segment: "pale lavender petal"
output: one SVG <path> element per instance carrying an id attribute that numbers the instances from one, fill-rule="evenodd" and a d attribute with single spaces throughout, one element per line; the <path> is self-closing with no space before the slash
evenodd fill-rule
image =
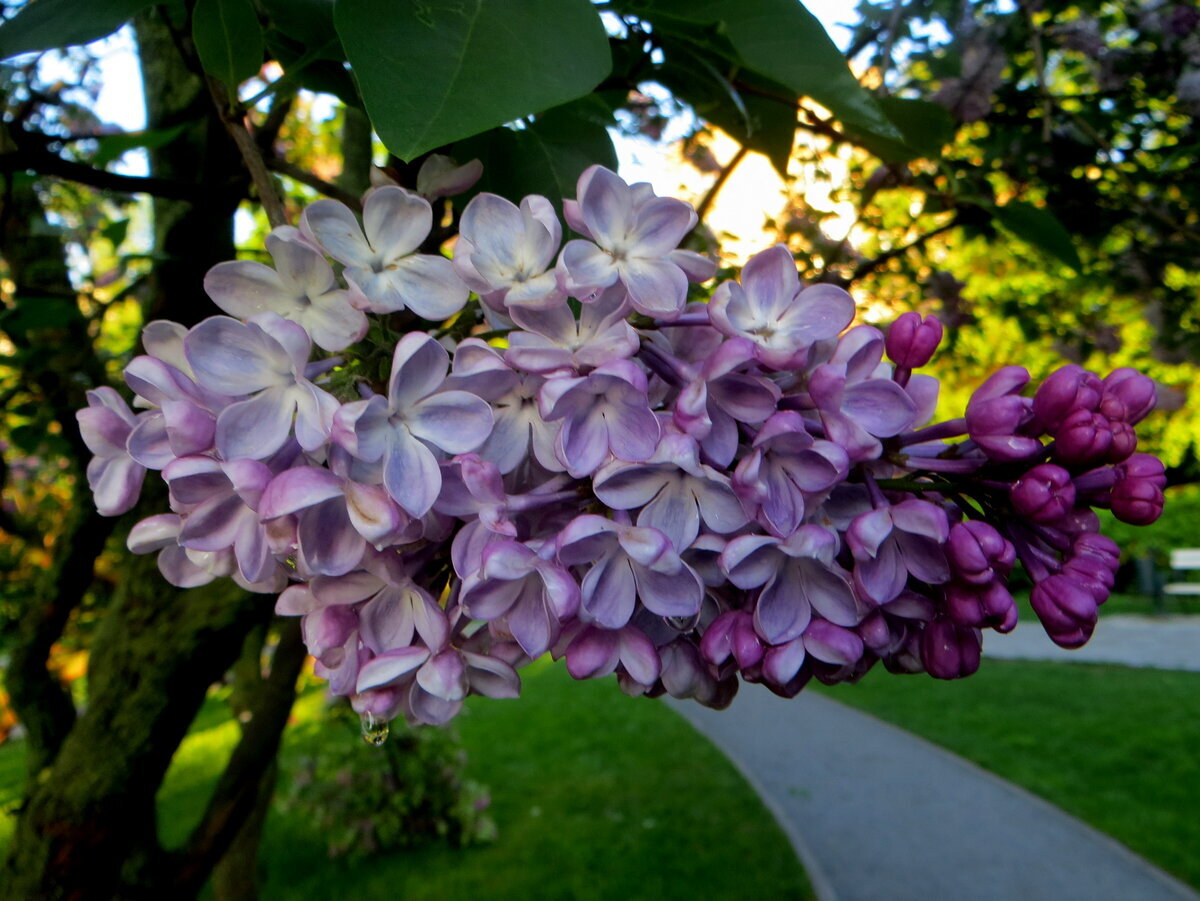
<path id="1" fill-rule="evenodd" d="M 908 572 L 899 549 L 894 541 L 887 541 L 880 548 L 878 554 L 874 558 L 857 560 L 853 571 L 854 579 L 867 597 L 880 604 L 886 603 L 896 597 L 907 583 Z"/>
<path id="2" fill-rule="evenodd" d="M 690 617 L 699 612 L 704 592 L 703 585 L 696 573 L 686 566 L 671 574 L 657 572 L 650 568 L 638 566 L 634 569 L 639 597 L 646 608 L 657 615 L 672 617 Z"/>
<path id="3" fill-rule="evenodd" d="M 356 531 L 367 541 L 376 545 L 383 541 L 403 527 L 405 521 L 402 513 L 388 495 L 384 486 L 367 485 L 347 480 L 344 487 L 347 512 Z"/>
<path id="4" fill-rule="evenodd" d="M 618 464 L 614 466 L 607 466 L 596 475 L 594 489 L 597 497 L 610 507 L 621 510 L 632 510 L 649 503 L 672 477 L 673 473 L 671 469 L 659 465 L 633 466 Z"/>
<path id="5" fill-rule="evenodd" d="M 760 535 L 748 535 L 735 538 L 726 546 L 719 559 L 720 566 L 733 584 L 742 589 L 748 589 L 760 586 L 769 580 L 779 568 L 783 561 L 783 556 L 778 547 L 778 540 L 770 536 Z"/>
<path id="6" fill-rule="evenodd" d="M 634 308 L 647 315 L 659 317 L 673 317 L 682 312 L 686 302 L 688 280 L 680 268 L 667 260 L 632 258 L 619 265 L 621 280 L 626 286 Z"/>
<path id="7" fill-rule="evenodd" d="M 754 615 L 755 628 L 765 641 L 774 645 L 785 643 L 801 636 L 811 620 L 811 608 L 803 586 L 796 577 L 795 567 L 789 566 L 779 571 L 767 584 L 760 594 Z"/>
<path id="8" fill-rule="evenodd" d="M 851 665 L 861 659 L 864 649 L 863 641 L 855 632 L 826 621 L 818 619 L 812 622 L 803 637 L 803 641 L 806 651 L 818 660 L 835 665 Z"/>
<path id="9" fill-rule="evenodd" d="M 442 480 L 439 466 L 432 452 L 405 429 L 396 429 L 384 455 L 384 484 L 389 494 L 407 513 L 415 518 L 421 518 L 430 510 L 440 490 Z"/>
<path id="10" fill-rule="evenodd" d="M 286 515 L 342 495 L 342 480 L 323 467 L 304 466 L 287 470 L 272 479 L 259 505 L 259 513 L 263 521 Z"/>
<path id="11" fill-rule="evenodd" d="M 144 554 L 177 544 L 181 523 L 180 516 L 173 514 L 158 514 L 144 519 L 135 524 L 127 536 L 126 545 L 133 554 Z"/>
<path id="12" fill-rule="evenodd" d="M 355 690 L 360 693 L 369 689 L 376 688 L 395 682 L 417 669 L 430 657 L 429 649 L 418 647 L 407 647 L 394 650 L 378 656 L 363 664 L 359 671 Z"/>
<path id="13" fill-rule="evenodd" d="M 263 312 L 274 312 L 281 313 L 296 306 L 295 294 L 276 270 L 262 263 L 252 261 L 238 260 L 218 263 L 208 271 L 204 279 L 204 290 L 218 307 L 232 316 L 245 319 Z"/>
<path id="14" fill-rule="evenodd" d="M 636 221 L 629 235 L 630 244 L 636 245 L 638 255 L 645 257 L 661 257 L 675 249 L 695 223 L 695 213 L 689 205 L 674 198 L 655 197 L 637 209 Z"/>
<path id="15" fill-rule="evenodd" d="M 380 262 L 391 262 L 414 252 L 428 235 L 432 227 L 432 208 L 428 201 L 397 186 L 383 186 L 370 191 L 364 200 L 363 219 L 366 237 Z"/>
<path id="16" fill-rule="evenodd" d="M 467 286 L 458 276 L 451 262 L 440 256 L 417 254 L 405 258 L 394 264 L 395 268 L 389 274 L 389 279 L 396 293 L 401 297 L 408 308 L 423 318 L 434 321 L 441 321 L 459 311 L 467 301 L 470 292 Z"/>
<path id="17" fill-rule="evenodd" d="M 577 239 L 568 242 L 564 247 L 561 256 L 561 264 L 567 272 L 567 288 L 576 291 L 604 288 L 616 282 L 619 276 L 618 267 L 612 256 L 589 241 Z"/>
<path id="18" fill-rule="evenodd" d="M 388 390 L 389 403 L 392 410 L 406 410 L 438 389 L 445 380 L 449 366 L 449 353 L 428 334 L 423 332 L 410 332 L 397 342 L 394 352 Z"/>
<path id="19" fill-rule="evenodd" d="M 503 660 L 494 657 L 463 651 L 463 659 L 467 666 L 467 677 L 473 692 L 494 699 L 509 699 L 518 697 L 520 693 L 520 679 L 515 669 Z"/>
<path id="20" fill-rule="evenodd" d="M 417 684 L 427 692 L 435 697 L 448 701 L 458 701 L 465 697 L 468 685 L 462 657 L 456 649 L 448 648 L 427 661 L 417 672 Z"/>
<path id="21" fill-rule="evenodd" d="M 635 682 L 647 687 L 653 685 L 661 674 L 662 664 L 654 644 L 640 629 L 629 627 L 620 630 L 620 661 L 626 672 Z"/>
<path id="22" fill-rule="evenodd" d="M 871 434 L 880 437 L 892 437 L 911 425 L 917 412 L 915 402 L 895 381 L 881 379 L 871 379 L 846 387 L 841 407 L 842 412 Z"/>
<path id="23" fill-rule="evenodd" d="M 359 631 L 365 645 L 374 653 L 379 654 L 411 646 L 416 632 L 410 590 L 392 588 L 381 592 L 361 608 L 359 615 Z"/>
<path id="24" fill-rule="evenodd" d="M 578 680 L 606 676 L 614 671 L 620 660 L 620 639 L 617 633 L 612 631 L 589 627 L 581 631 L 568 646 L 566 653 L 566 664 L 569 675 Z"/>
<path id="25" fill-rule="evenodd" d="M 558 622 L 544 602 L 540 591 L 527 588 L 508 614 L 507 623 L 510 631 L 527 655 L 533 658 L 539 656 L 549 649 L 558 631 Z"/>
<path id="26" fill-rule="evenodd" d="M 232 396 L 252 393 L 280 382 L 280 372 L 287 372 L 287 381 L 291 380 L 290 360 L 284 348 L 256 327 L 228 317 L 217 316 L 206 319 L 191 330 L 185 340 L 187 358 L 199 382 L 209 389 Z"/>
<path id="27" fill-rule="evenodd" d="M 333 258 L 348 266 L 370 267 L 377 256 L 365 239 L 357 218 L 344 204 L 330 199 L 320 199 L 308 205 L 301 217 L 301 231 L 321 246 Z"/>
<path id="28" fill-rule="evenodd" d="M 604 167 L 596 167 L 579 196 L 579 210 L 588 229 L 597 242 L 607 246 L 613 246 L 609 242 L 624 241 L 632 228 L 634 213 L 632 197 L 629 186 L 614 173 Z"/>
<path id="29" fill-rule="evenodd" d="M 622 554 L 613 554 L 601 558 L 588 572 L 583 580 L 581 588 L 582 606 L 592 618 L 607 629 L 617 629 L 628 622 L 634 611 L 636 596 L 636 585 L 629 559 Z"/>
<path id="30" fill-rule="evenodd" d="M 485 441 L 493 426 L 493 416 L 491 408 L 482 398 L 464 391 L 446 391 L 426 398 L 410 408 L 406 421 L 413 435 L 430 443 L 449 453 L 456 454 L 466 453 L 476 449 Z"/>
<path id="31" fill-rule="evenodd" d="M 799 572 L 804 591 L 812 607 L 823 617 L 833 623 L 844 626 L 856 626 L 867 612 L 861 608 L 848 581 L 842 576 L 816 561 L 800 561 Z"/>
<path id="32" fill-rule="evenodd" d="M 245 401 L 232 404 L 219 413 L 216 428 L 216 447 L 225 460 L 240 458 L 263 459 L 278 451 L 290 437 L 295 401 L 286 388 L 270 388 Z"/>
<path id="33" fill-rule="evenodd" d="M 754 255 L 748 260 L 741 274 L 740 282 L 759 319 L 764 322 L 780 320 L 785 311 L 791 306 L 800 286 L 795 260 L 786 246 L 779 244 Z"/>
<path id="34" fill-rule="evenodd" d="M 335 576 L 343 575 L 356 569 L 363 557 L 366 547 L 362 537 L 354 528 L 348 516 L 345 503 L 339 498 L 326 501 L 304 511 L 299 517 L 298 530 L 300 549 L 305 563 L 312 572 L 324 575 Z"/>
<path id="35" fill-rule="evenodd" d="M 667 483 L 654 499 L 642 509 L 637 518 L 637 525 L 659 530 L 669 538 L 677 551 L 685 550 L 698 535 L 700 518 L 695 497 L 682 480 L 674 479 Z"/>

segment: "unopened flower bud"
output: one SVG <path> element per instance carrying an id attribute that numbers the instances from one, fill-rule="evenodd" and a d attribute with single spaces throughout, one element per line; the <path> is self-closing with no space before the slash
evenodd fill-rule
<path id="1" fill-rule="evenodd" d="M 846 666 L 855 664 L 862 658 L 864 651 L 864 643 L 857 633 L 851 629 L 838 626 L 823 619 L 814 618 L 805 630 L 803 637 L 805 649 L 810 655 L 818 660 L 838 666 Z"/>
<path id="2" fill-rule="evenodd" d="M 1108 419 L 1101 414 L 1083 409 L 1077 409 L 1069 415 L 1055 432 L 1054 452 L 1057 459 L 1066 464 L 1080 466 L 1098 463 L 1106 457 L 1113 443 L 1113 429 Z"/>
<path id="3" fill-rule="evenodd" d="M 1052 433 L 1074 411 L 1080 409 L 1095 411 L 1100 403 L 1103 384 L 1095 374 L 1075 364 L 1068 364 L 1055 371 L 1038 387 L 1033 400 L 1033 411 L 1038 421 Z"/>
<path id="4" fill-rule="evenodd" d="M 939 619 L 927 624 L 921 638 L 920 653 L 926 670 L 931 676 L 941 679 L 956 679 L 970 675 L 978 670 L 981 656 L 981 635 L 977 629 L 961 626 L 948 619 Z"/>
<path id="5" fill-rule="evenodd" d="M 1099 410 L 1110 420 L 1123 422 L 1133 426 L 1154 408 L 1157 398 L 1156 386 L 1153 379 L 1129 367 L 1121 367 L 1109 374 L 1103 381 L 1103 390 Z"/>
<path id="6" fill-rule="evenodd" d="M 1028 459 L 1041 451 L 1043 446 L 1037 438 L 1019 434 L 1031 418 L 1029 399 L 1014 395 L 1005 395 L 969 404 L 966 415 L 967 432 L 989 459 L 1001 462 L 1012 462 Z"/>
<path id="7" fill-rule="evenodd" d="M 1165 500 L 1162 490 L 1150 481 L 1136 478 L 1129 478 L 1118 482 L 1112 489 L 1110 501 L 1113 514 L 1122 521 L 1134 525 L 1148 525 L 1158 519 L 1162 512 Z"/>
<path id="8" fill-rule="evenodd" d="M 1086 642 L 1095 626 L 1097 605 L 1094 596 L 1069 574 L 1059 573 L 1050 576 L 1035 585 L 1031 595 L 1031 605 L 1052 641 L 1064 647 L 1077 647 Z"/>
<path id="9" fill-rule="evenodd" d="M 1010 570 L 1015 560 L 1015 551 L 1012 545 L 991 525 L 977 519 L 955 524 L 951 529 L 946 547 L 947 557 L 958 579 L 977 585 L 983 585 L 992 581 L 998 572 L 1003 576 Z"/>
<path id="10" fill-rule="evenodd" d="M 1164 489 L 1166 485 L 1165 467 L 1161 460 L 1153 455 L 1141 453 L 1133 455 L 1122 464 L 1117 467 L 1120 479 L 1134 478 L 1152 483 L 1160 489 Z"/>
<path id="11" fill-rule="evenodd" d="M 888 356 L 897 366 L 909 369 L 916 369 L 927 364 L 941 342 L 943 335 L 943 326 L 936 316 L 931 315 L 922 319 L 920 314 L 911 311 L 903 314 L 888 327 L 885 342 L 885 349 Z"/>
<path id="12" fill-rule="evenodd" d="M 1133 428 L 1129 423 L 1121 421 L 1115 421 L 1110 423 L 1112 435 L 1112 441 L 1105 459 L 1111 463 L 1119 463 L 1129 458 L 1135 451 L 1137 447 L 1137 437 Z"/>
<path id="13" fill-rule="evenodd" d="M 755 633 L 751 614 L 743 610 L 733 610 L 722 614 L 715 619 L 705 632 L 700 647 L 701 655 L 712 664 L 719 666 L 732 656 L 740 669 L 744 670 L 758 665 L 762 660 L 765 649 L 761 640 Z"/>
<path id="14" fill-rule="evenodd" d="M 1075 504 L 1076 492 L 1069 473 L 1064 469 L 1054 464 L 1041 464 L 1032 468 L 1013 485 L 1010 495 L 1014 508 L 1022 515 L 1036 522 L 1049 523 L 1059 519 L 1071 511 Z"/>

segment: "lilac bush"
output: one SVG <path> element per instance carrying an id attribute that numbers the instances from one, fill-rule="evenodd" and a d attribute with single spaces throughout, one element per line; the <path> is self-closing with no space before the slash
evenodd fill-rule
<path id="1" fill-rule="evenodd" d="M 1018 624 L 1007 580 L 1018 562 L 1033 583 L 1032 605 L 1051 639 L 1067 648 L 1087 642 L 1113 583 L 1119 549 L 1098 532 L 1097 506 L 1134 525 L 1161 514 L 1165 480 L 1162 462 L 1137 450 L 1133 428 L 1154 405 L 1154 382 L 1127 367 L 1103 377 L 1070 364 L 1034 387 L 1024 367 L 1006 366 L 978 388 L 961 417 L 932 424 L 939 382 L 923 372 L 944 336 L 938 319 L 905 312 L 885 331 L 853 323 L 854 302 L 832 284 L 802 286 L 789 250 L 779 245 L 750 258 L 738 280 L 698 289 L 715 272 L 712 262 L 678 246 L 697 221 L 691 207 L 595 166 L 584 173 L 563 217 L 579 237 L 567 241 L 550 201 L 533 195 L 516 204 L 484 192 L 466 204 L 453 260 L 422 251 L 433 221 L 429 200 L 389 183 L 367 192 L 361 217 L 337 201 L 321 200 L 267 240 L 275 264 L 221 263 L 204 284 L 222 312 L 191 328 L 152 322 L 125 378 L 137 398 L 132 410 L 111 387 L 95 390 L 77 418 L 96 457 L 87 473 L 100 512 L 113 516 L 133 508 L 148 470 L 167 481 L 171 511 L 146 518 L 129 533 L 133 552 L 157 552 L 163 577 L 183 587 L 229 576 L 252 591 L 277 594 L 276 612 L 299 617 L 318 672 L 373 726 L 399 716 L 415 723 L 445 723 L 469 694 L 514 698 L 522 665 L 548 651 L 580 679 L 615 674 L 629 695 L 688 697 L 719 708 L 748 680 L 790 698 L 814 677 L 826 684 L 857 679 L 880 661 L 890 671 L 957 679 L 978 669 L 984 630 L 1006 633 Z"/>

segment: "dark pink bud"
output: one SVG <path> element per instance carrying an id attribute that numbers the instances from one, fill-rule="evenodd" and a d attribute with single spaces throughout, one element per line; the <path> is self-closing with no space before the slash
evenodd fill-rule
<path id="1" fill-rule="evenodd" d="M 1073 412 L 1078 409 L 1094 411 L 1098 408 L 1104 386 L 1097 375 L 1074 364 L 1068 364 L 1055 371 L 1038 387 L 1033 400 L 1033 410 L 1037 420 L 1051 432 Z"/>
<path id="2" fill-rule="evenodd" d="M 946 618 L 927 623 L 921 638 L 920 654 L 926 670 L 931 676 L 941 679 L 955 679 L 970 675 L 978 670 L 981 656 L 981 635 L 977 629 L 960 626 Z"/>
<path id="3" fill-rule="evenodd" d="M 1082 586 L 1069 574 L 1060 573 L 1051 575 L 1036 585 L 1031 594 L 1031 605 L 1038 616 L 1050 638 L 1063 647 L 1077 647 L 1086 642 L 1095 626 L 1097 605 L 1093 594 Z"/>
<path id="4" fill-rule="evenodd" d="M 1106 562 L 1109 569 L 1115 571 L 1119 564 L 1120 554 L 1120 548 L 1114 540 L 1098 532 L 1088 532 L 1078 534 L 1073 538 L 1071 552 L 1073 556 L 1086 556 L 1095 557 Z"/>
<path id="5" fill-rule="evenodd" d="M 1133 455 L 1121 465 L 1117 467 L 1120 479 L 1127 479 L 1132 478 L 1150 482 L 1160 489 L 1164 489 L 1166 485 L 1165 467 L 1161 460 L 1155 456 L 1148 454 L 1141 453 Z"/>
<path id="6" fill-rule="evenodd" d="M 1136 424 L 1155 407 L 1157 396 L 1156 386 L 1153 379 L 1129 367 L 1122 367 L 1115 370 L 1104 379 L 1100 410 L 1108 418 L 1115 421 L 1122 421 L 1131 425 Z"/>
<path id="7" fill-rule="evenodd" d="M 1110 501 L 1113 514 L 1122 521 L 1134 525 L 1148 525 L 1158 519 L 1162 512 L 1164 504 L 1164 496 L 1161 489 L 1148 480 L 1130 478 L 1118 482 L 1112 489 Z"/>
<path id="8" fill-rule="evenodd" d="M 947 557 L 958 579 L 981 586 L 992 581 L 997 572 L 1007 574 L 1015 560 L 1015 548 L 993 526 L 977 519 L 955 524 L 951 529 L 946 547 Z"/>
<path id="9" fill-rule="evenodd" d="M 941 342 L 943 335 L 943 326 L 937 318 L 931 315 L 923 319 L 917 312 L 907 312 L 894 321 L 888 328 L 885 341 L 885 349 L 888 356 L 897 366 L 909 369 L 919 368 L 927 364 Z"/>
<path id="10" fill-rule="evenodd" d="M 701 655 L 712 664 L 719 666 L 732 656 L 741 670 L 760 664 L 765 649 L 754 630 L 751 613 L 743 610 L 733 610 L 720 615 L 710 624 L 701 641 L 700 647 Z"/>
<path id="11" fill-rule="evenodd" d="M 1047 463 L 1033 467 L 1013 485 L 1010 495 L 1014 508 L 1022 515 L 1036 522 L 1049 523 L 1061 518 L 1073 509 L 1076 498 L 1076 492 L 1069 473 L 1061 467 Z"/>
<path id="12" fill-rule="evenodd" d="M 968 406 L 966 416 L 967 430 L 970 436 L 990 459 L 1002 462 L 1010 462 L 1028 459 L 1043 450 L 1041 442 L 1036 438 L 1019 434 L 1032 418 L 1029 399 L 1014 395 L 1004 395 L 977 402 L 973 400 Z"/>
<path id="13" fill-rule="evenodd" d="M 1109 452 L 1113 441 L 1113 430 L 1109 420 L 1101 414 L 1082 409 L 1071 412 L 1055 432 L 1054 454 L 1059 460 L 1069 465 L 1087 465 L 1101 462 Z"/>
<path id="14" fill-rule="evenodd" d="M 806 628 L 803 637 L 803 643 L 808 654 L 820 661 L 838 666 L 847 666 L 855 664 L 862 658 L 864 651 L 864 643 L 857 633 L 851 629 L 838 626 L 821 618 L 814 618 Z"/>
<path id="15" fill-rule="evenodd" d="M 1115 421 L 1110 423 L 1112 435 L 1112 441 L 1105 459 L 1111 463 L 1119 463 L 1130 457 L 1137 448 L 1137 437 L 1132 425 L 1126 422 Z"/>
<path id="16" fill-rule="evenodd" d="M 877 654 L 883 655 L 892 649 L 893 637 L 886 619 L 882 612 L 877 609 L 857 626 L 858 633 L 867 647 Z"/>

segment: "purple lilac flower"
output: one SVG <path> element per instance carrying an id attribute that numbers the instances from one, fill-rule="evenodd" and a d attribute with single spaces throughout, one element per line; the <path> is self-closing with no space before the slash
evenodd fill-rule
<path id="1" fill-rule="evenodd" d="M 514 307 L 509 311 L 521 330 L 510 333 L 505 358 L 514 367 L 531 373 L 546 374 L 568 371 L 581 372 L 630 357 L 638 350 L 638 335 L 625 319 L 627 309 L 625 293 L 620 287 L 606 291 L 593 301 L 583 306 L 578 319 L 565 301 L 545 307 Z"/>
<path id="2" fill-rule="evenodd" d="M 223 312 L 245 320 L 269 311 L 304 327 L 317 345 L 327 350 L 340 350 L 361 339 L 369 328 L 366 316 L 352 305 L 348 291 L 338 287 L 333 270 L 320 252 L 304 241 L 294 227 L 282 227 L 267 236 L 266 246 L 275 264 L 275 269 L 255 261 L 236 261 L 219 263 L 206 274 L 204 285 L 206 291 Z"/>
<path id="3" fill-rule="evenodd" d="M 744 337 L 754 342 L 758 359 L 771 368 L 786 369 L 803 365 L 810 345 L 837 336 L 854 318 L 854 302 L 846 291 L 831 285 L 817 285 L 801 290 L 794 259 L 785 246 L 777 245 L 752 257 L 743 269 L 740 283 L 729 281 L 718 286 L 709 303 L 709 313 L 714 326 L 729 337 Z"/>
<path id="4" fill-rule="evenodd" d="M 334 200 L 324 199 L 309 205 L 303 214 L 300 227 L 303 234 L 345 266 L 344 277 L 363 294 L 375 312 L 392 312 L 407 308 L 423 318 L 438 321 L 460 311 L 470 292 L 456 273 L 451 262 L 440 256 L 415 253 L 432 229 L 432 210 L 428 201 L 399 187 L 383 186 L 369 192 L 364 200 L 362 226 L 348 207 Z"/>
<path id="5" fill-rule="evenodd" d="M 897 504 L 882 506 L 856 517 L 847 531 L 846 540 L 856 562 L 853 572 L 855 584 L 865 596 L 877 603 L 885 603 L 898 596 L 905 586 L 910 573 L 918 579 L 929 584 L 942 584 L 949 580 L 950 572 L 944 549 L 949 536 L 949 526 L 944 510 L 929 501 L 910 499 Z"/>
<path id="6" fill-rule="evenodd" d="M 75 412 L 82 438 L 90 451 L 95 455 L 87 467 L 87 478 L 98 512 L 106 516 L 114 516 L 127 511 L 136 504 L 147 469 L 132 458 L 125 447 L 130 434 L 138 424 L 138 420 L 114 389 L 104 386 L 87 392 L 88 407 Z"/>
<path id="7" fill-rule="evenodd" d="M 509 305 L 551 306 L 565 298 L 553 265 L 562 237 L 562 229 L 552 205 L 544 196 L 532 195 L 523 198 L 519 207 L 494 194 L 482 193 L 471 200 L 463 212 L 453 264 L 461 279 L 493 308 L 502 311 Z"/>
<path id="8" fill-rule="evenodd" d="M 584 295 L 620 282 L 627 289 L 633 308 L 647 315 L 671 319 L 683 311 L 686 300 L 688 273 L 671 254 L 696 223 L 696 215 L 689 205 L 675 199 L 641 196 L 612 172 L 595 165 L 579 176 L 577 214 L 588 240 L 579 239 L 568 242 L 563 250 L 561 261 L 569 290 Z"/>
<path id="9" fill-rule="evenodd" d="M 262 459 L 279 451 L 293 431 L 301 447 L 312 452 L 327 442 L 338 401 L 306 379 L 305 370 L 311 349 L 310 337 L 300 325 L 268 312 L 245 324 L 229 317 L 210 317 L 191 330 L 184 342 L 185 351 L 198 383 L 211 391 L 230 396 L 253 395 L 224 407 L 216 419 L 215 447 L 224 459 Z"/>
<path id="10" fill-rule="evenodd" d="M 441 487 L 441 475 L 433 447 L 448 453 L 465 453 L 477 449 L 488 437 L 494 420 L 486 402 L 474 394 L 456 390 L 440 391 L 450 363 L 447 351 L 427 334 L 413 332 L 396 343 L 387 398 L 378 396 L 344 405 L 336 415 L 337 440 L 355 457 L 368 462 L 383 459 L 383 482 L 389 495 L 411 516 L 420 518 L 432 508 Z"/>
<path id="11" fill-rule="evenodd" d="M 630 621 L 638 598 L 650 612 L 667 617 L 688 617 L 699 612 L 703 589 L 699 577 L 682 561 L 668 537 L 657 529 L 624 525 L 590 514 L 575 518 L 559 535 L 557 553 L 559 561 L 570 566 L 590 565 L 581 585 L 581 608 L 587 618 L 606 629 L 620 629 Z"/>

